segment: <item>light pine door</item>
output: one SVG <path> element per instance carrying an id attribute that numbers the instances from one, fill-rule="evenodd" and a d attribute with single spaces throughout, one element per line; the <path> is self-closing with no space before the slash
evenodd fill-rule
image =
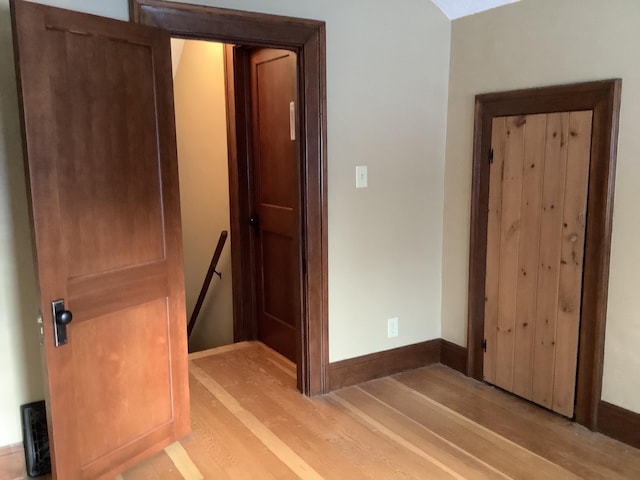
<path id="1" fill-rule="evenodd" d="M 591 141 L 592 111 L 581 111 L 493 118 L 492 127 L 492 162 L 490 172 L 485 303 L 485 331 L 484 376 L 486 381 L 569 417 L 573 417 L 575 393 L 588 181 Z"/>
<path id="2" fill-rule="evenodd" d="M 187 348 L 177 164 L 173 113 L 169 35 L 160 30 L 16 0 L 12 4 L 25 142 L 44 334 L 43 347 L 53 478 L 60 480 L 113 479 L 115 475 L 187 434 L 190 429 Z M 71 314 L 56 315 L 51 302 L 60 300 Z M 66 340 L 55 341 L 56 331 L 66 330 Z"/>

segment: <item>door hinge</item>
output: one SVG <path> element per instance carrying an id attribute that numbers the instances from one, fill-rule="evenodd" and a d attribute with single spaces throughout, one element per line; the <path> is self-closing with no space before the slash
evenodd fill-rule
<path id="1" fill-rule="evenodd" d="M 489 164 L 492 164 L 494 159 L 494 151 L 492 148 L 489 153 Z"/>
<path id="2" fill-rule="evenodd" d="M 481 346 L 484 352 L 488 351 L 487 350 L 487 340 L 485 339 L 483 339 L 481 343 Z"/>

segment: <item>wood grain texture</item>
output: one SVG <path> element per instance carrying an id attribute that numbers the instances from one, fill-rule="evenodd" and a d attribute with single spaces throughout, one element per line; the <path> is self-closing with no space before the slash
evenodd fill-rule
<path id="1" fill-rule="evenodd" d="M 513 389 L 513 371 L 515 347 L 516 313 L 519 273 L 517 268 L 519 263 L 521 227 L 521 201 L 523 186 L 523 167 L 526 118 L 519 116 L 506 118 L 504 137 L 504 159 L 502 179 L 501 219 L 499 233 L 500 243 L 498 260 L 487 257 L 487 262 L 496 261 L 499 265 L 498 275 L 497 302 L 496 363 L 495 384 L 508 390 Z"/>
<path id="2" fill-rule="evenodd" d="M 621 79 L 478 95 L 476 99 L 473 164 L 469 282 L 468 370 L 470 375 L 481 380 L 483 373 L 483 352 L 481 346 L 484 333 L 484 325 L 487 221 L 489 181 L 489 165 L 486 160 L 490 151 L 492 119 L 501 116 L 589 110 L 593 111 L 593 138 L 590 151 L 591 157 L 587 206 L 589 214 L 587 221 L 582 299 L 575 417 L 578 422 L 591 428 L 596 428 L 602 380 L 610 247 L 617 140 L 620 103 Z"/>
<path id="3" fill-rule="evenodd" d="M 300 292 L 303 279 L 301 260 L 300 216 L 301 208 L 300 175 L 300 143 L 290 138 L 290 104 L 295 105 L 294 123 L 298 124 L 299 105 L 297 87 L 297 59 L 294 52 L 280 49 L 252 49 L 249 54 L 249 64 L 251 85 L 252 193 L 252 215 L 260 218 L 252 236 L 256 303 L 257 311 L 257 339 L 296 362 L 301 364 L 302 358 L 301 346 L 298 341 L 301 325 L 302 309 Z"/>
<path id="4" fill-rule="evenodd" d="M 182 251 L 168 33 L 156 29 L 16 0 L 12 5 L 21 95 L 25 145 L 34 234 L 36 242 L 40 304 L 44 317 L 44 354 L 46 367 L 47 411 L 54 477 L 72 479 L 109 477 L 189 432 L 189 410 Z M 69 344 L 55 348 L 50 301 L 64 299 L 66 308 L 78 314 L 68 328 Z"/>
<path id="5" fill-rule="evenodd" d="M 579 307 L 583 260 L 584 228 L 578 221 L 586 222 L 586 193 L 591 135 L 591 112 L 562 112 L 550 114 L 525 115 L 494 118 L 492 128 L 492 145 L 494 156 L 490 181 L 487 244 L 485 327 L 488 348 L 485 357 L 485 380 L 569 417 L 573 415 L 577 354 L 577 342 L 580 314 Z M 489 346 L 492 340 L 496 342 L 494 352 Z M 493 316 L 499 320 L 496 327 Z"/>
<path id="6" fill-rule="evenodd" d="M 490 166 L 491 174 L 488 197 L 486 259 L 485 269 L 486 273 L 484 303 L 484 333 L 483 337 L 486 342 L 486 349 L 484 353 L 483 374 L 484 379 L 492 383 L 496 381 L 497 344 L 498 332 L 498 316 L 499 312 L 498 297 L 500 278 L 500 258 L 503 185 L 505 150 L 506 116 L 493 119 L 491 134 L 491 148 L 493 156 L 493 162 Z"/>
<path id="7" fill-rule="evenodd" d="M 250 342 L 192 360 L 191 390 L 192 434 L 180 442 L 185 454 L 205 479 L 236 480 L 309 478 L 292 470 L 293 462 L 310 467 L 323 479 L 387 479 L 392 480 L 457 479 L 477 480 L 494 479 L 551 479 L 630 480 L 640 477 L 640 451 L 587 429 L 519 398 L 467 377 L 441 365 L 433 365 L 342 389 L 325 396 L 306 398 L 296 390 L 294 365 L 260 343 Z M 122 480 L 184 479 L 167 453 L 163 451 L 122 474 Z M 637 433 L 637 416 L 613 406 L 612 414 L 620 415 L 617 424 L 632 420 L 627 433 Z"/>
<path id="8" fill-rule="evenodd" d="M 537 301 L 533 361 L 532 400 L 548 408 L 552 407 L 553 385 L 553 371 L 557 347 L 555 335 L 556 328 L 561 250 L 562 218 L 564 206 L 564 191 L 566 183 L 566 164 L 568 149 L 568 136 L 569 116 L 566 112 L 548 115 L 544 159 L 544 169 L 540 226 L 540 241 L 538 278 L 536 297 Z"/>
<path id="9" fill-rule="evenodd" d="M 531 115 L 526 117 L 523 169 L 523 188 L 521 202 L 521 230 L 518 265 L 518 289 L 516 311 L 514 361 L 513 371 L 514 377 L 512 392 L 527 398 L 531 398 L 533 370 L 535 366 L 533 359 L 534 336 L 537 314 L 537 286 L 539 267 L 539 252 L 541 240 L 540 225 L 544 164 L 544 149 L 546 137 L 546 127 L 547 115 Z"/>
<path id="10" fill-rule="evenodd" d="M 193 406 L 193 435 L 182 442 L 186 452 L 206 479 L 297 478 L 289 463 L 301 461 L 324 479 L 349 478 L 422 479 L 426 478 L 505 479 L 575 478 L 617 480 L 636 478 L 640 471 L 640 452 L 601 435 L 592 433 L 530 403 L 468 378 L 440 365 L 424 367 L 339 390 L 323 397 L 305 398 L 295 390 L 293 364 L 289 363 L 290 374 L 274 365 L 283 358 L 257 343 L 193 361 L 198 370 L 198 378 L 192 376 Z M 214 395 L 200 381 L 200 377 L 207 384 L 215 380 Z M 125 471 L 124 480 L 131 480 Z"/>
<path id="11" fill-rule="evenodd" d="M 437 339 L 362 356 L 337 362 L 331 363 L 329 367 L 330 375 L 330 390 L 334 390 L 376 378 L 394 374 L 406 370 L 435 363 L 440 361 L 440 352 L 441 344 L 439 339 Z"/>
<path id="12" fill-rule="evenodd" d="M 24 479 L 26 475 L 25 458 L 23 446 L 22 444 L 18 444 L 14 445 L 9 445 L 4 447 L 0 447 L 0 479 L 5 480 L 20 480 Z M 51 476 L 49 475 L 42 478 L 51 478 Z"/>
<path id="13" fill-rule="evenodd" d="M 304 100 L 300 133 L 304 175 L 301 180 L 304 201 L 302 215 L 303 257 L 306 261 L 306 280 L 302 291 L 304 310 L 297 342 L 301 345 L 301 358 L 298 363 L 298 387 L 302 392 L 312 395 L 326 392 L 328 377 L 328 251 L 327 218 L 326 56 L 325 22 L 154 0 L 129 0 L 131 18 L 136 22 L 160 27 L 178 36 L 243 45 L 285 48 L 294 51 L 301 60 L 299 66 L 299 97 Z M 237 137 L 238 185 L 229 188 L 240 188 L 236 197 L 240 199 L 238 214 L 246 226 L 238 231 L 236 222 L 231 224 L 231 238 L 240 238 L 246 249 L 251 233 L 247 224 L 249 215 L 248 205 L 241 199 L 247 196 L 248 186 L 245 175 L 248 163 L 247 153 L 241 147 L 250 141 L 242 132 L 238 120 L 236 132 Z M 249 339 L 255 338 L 255 322 L 251 306 L 256 299 L 246 296 L 242 310 L 244 317 L 236 321 L 245 331 L 233 336 Z M 248 265 L 241 265 L 237 271 L 234 264 L 233 277 L 243 284 L 243 289 L 233 289 L 242 292 L 252 292 L 251 271 Z"/>
<path id="14" fill-rule="evenodd" d="M 573 417 L 578 349 L 578 339 L 581 314 L 580 307 L 584 258 L 584 250 L 586 219 L 587 214 L 586 209 L 591 137 L 592 112 L 588 111 L 569 113 L 568 147 L 566 172 L 567 184 L 565 189 L 561 239 L 561 254 L 559 270 L 558 299 L 555 338 L 556 348 L 553 376 L 553 389 L 552 409 L 569 417 Z"/>
<path id="15" fill-rule="evenodd" d="M 431 367 L 407 372 L 393 378 L 442 405 L 496 433 L 514 443 L 584 479 L 596 480 L 629 479 L 635 478 L 640 470 L 640 451 L 609 438 L 596 434 L 577 424 L 515 396 L 450 371 L 437 365 Z M 529 478 L 546 478 L 531 472 Z"/>

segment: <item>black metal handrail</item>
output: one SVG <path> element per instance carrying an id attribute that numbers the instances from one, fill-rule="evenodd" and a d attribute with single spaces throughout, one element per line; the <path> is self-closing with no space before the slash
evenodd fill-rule
<path id="1" fill-rule="evenodd" d="M 189 320 L 187 330 L 188 336 L 189 338 L 194 328 L 200 311 L 210 285 L 214 274 L 217 274 L 221 279 L 221 273 L 216 271 L 217 264 L 219 260 L 228 235 L 228 231 L 222 231 L 219 238 L 216 248 L 207 273 L 194 309 Z"/>

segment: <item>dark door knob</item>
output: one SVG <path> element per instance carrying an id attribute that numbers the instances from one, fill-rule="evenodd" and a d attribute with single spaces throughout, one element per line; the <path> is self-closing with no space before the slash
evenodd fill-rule
<path id="1" fill-rule="evenodd" d="M 64 299 L 60 299 L 52 302 L 52 316 L 54 331 L 54 338 L 55 346 L 58 347 L 66 344 L 68 340 L 67 335 L 67 325 L 71 322 L 73 317 L 72 312 L 64 308 Z"/>
<path id="2" fill-rule="evenodd" d="M 260 219 L 258 215 L 254 215 L 250 217 L 249 221 L 250 225 L 254 228 L 254 233 L 257 238 L 260 234 Z"/>
<path id="3" fill-rule="evenodd" d="M 73 316 L 71 311 L 67 310 L 61 310 L 63 311 L 56 312 L 56 323 L 59 325 L 65 325 L 69 324 L 72 320 Z"/>

